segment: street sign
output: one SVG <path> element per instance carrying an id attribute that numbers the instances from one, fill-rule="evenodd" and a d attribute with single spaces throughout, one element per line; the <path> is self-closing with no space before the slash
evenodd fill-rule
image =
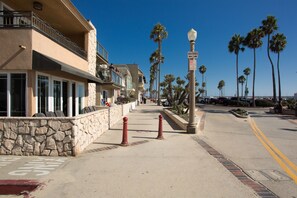
<path id="1" fill-rule="evenodd" d="M 189 59 L 193 59 L 198 57 L 198 51 L 193 51 L 195 52 L 188 52 L 188 57 Z"/>
<path id="2" fill-rule="evenodd" d="M 189 59 L 189 70 L 196 70 L 196 68 L 197 64 L 196 59 Z"/>

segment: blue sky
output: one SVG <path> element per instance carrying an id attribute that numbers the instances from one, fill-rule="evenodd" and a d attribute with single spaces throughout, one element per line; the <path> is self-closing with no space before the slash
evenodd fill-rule
<path id="1" fill-rule="evenodd" d="M 152 52 L 157 48 L 157 44 L 149 39 L 150 32 L 155 24 L 159 22 L 165 26 L 168 32 L 168 37 L 163 43 L 163 53 L 166 62 L 161 66 L 161 75 L 170 74 L 182 77 L 187 75 L 187 53 L 189 49 L 189 42 L 187 38 L 187 33 L 192 27 L 199 33 L 196 42 L 196 49 L 199 53 L 198 66 L 205 65 L 207 69 L 206 75 L 208 95 L 214 96 L 219 94 L 217 87 L 219 81 L 224 80 L 226 84 L 225 95 L 233 96 L 236 92 L 235 55 L 228 52 L 228 42 L 235 33 L 245 36 L 249 31 L 261 25 L 261 21 L 269 15 L 274 15 L 278 19 L 279 32 L 286 34 L 288 45 L 281 55 L 280 60 L 282 91 L 283 96 L 292 96 L 297 90 L 297 32 L 297 0 L 291 0 L 178 0 L 86 0 L 71 0 L 74 4 L 85 17 L 86 19 L 90 19 L 97 29 L 97 37 L 109 53 L 109 62 L 116 64 L 134 63 L 138 64 L 149 80 L 149 58 Z M 256 87 L 255 91 L 256 95 L 272 96 L 272 87 L 271 66 L 268 59 L 266 50 L 267 42 L 267 36 L 263 40 L 263 46 L 257 50 Z M 241 75 L 246 67 L 253 68 L 253 57 L 252 50 L 246 49 L 244 53 L 239 55 L 239 69 Z M 196 70 L 197 81 L 201 83 L 201 74 Z M 252 91 L 252 74 L 249 78 L 249 90 Z M 273 54 L 274 62 L 276 62 L 276 55 Z"/>

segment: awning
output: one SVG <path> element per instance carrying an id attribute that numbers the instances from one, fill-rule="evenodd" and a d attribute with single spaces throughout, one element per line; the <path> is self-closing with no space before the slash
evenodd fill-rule
<path id="1" fill-rule="evenodd" d="M 64 72 L 83 78 L 87 79 L 89 83 L 97 83 L 102 84 L 103 82 L 102 80 L 94 76 L 89 73 L 78 69 L 74 67 L 57 60 L 47 56 L 39 53 L 35 51 L 33 51 L 33 64 L 32 68 L 35 70 L 40 71 L 60 71 Z"/>

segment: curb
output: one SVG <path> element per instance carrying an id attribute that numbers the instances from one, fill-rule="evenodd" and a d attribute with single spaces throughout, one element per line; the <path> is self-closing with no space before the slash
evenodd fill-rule
<path id="1" fill-rule="evenodd" d="M 232 110 L 228 111 L 235 116 L 239 118 L 248 118 L 249 116 L 250 115 L 244 116 L 243 116 L 239 114 L 238 114 Z"/>
<path id="2" fill-rule="evenodd" d="M 163 108 L 163 112 L 175 123 L 184 130 L 188 130 L 187 129 L 188 122 L 187 121 L 180 117 L 176 114 L 175 114 L 169 110 L 165 108 Z M 195 116 L 196 118 L 196 128 L 198 128 L 201 120 L 201 117 Z"/>

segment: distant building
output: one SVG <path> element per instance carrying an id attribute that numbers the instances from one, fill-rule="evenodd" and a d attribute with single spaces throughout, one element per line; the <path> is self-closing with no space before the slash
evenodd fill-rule
<path id="1" fill-rule="evenodd" d="M 140 69 L 138 65 L 139 64 L 119 64 L 114 66 L 118 68 L 121 69 L 119 70 L 124 72 L 124 75 L 128 73 L 123 71 L 128 69 L 130 74 L 129 75 L 127 79 L 127 84 L 124 86 L 126 87 L 124 93 L 126 90 L 127 96 L 128 96 L 135 99 L 140 103 L 142 100 L 142 96 L 143 96 L 145 91 L 144 86 L 144 84 L 147 82 L 143 73 Z M 131 79 L 132 77 L 132 85 L 131 83 Z"/>
<path id="2" fill-rule="evenodd" d="M 294 99 L 297 100 L 297 93 L 294 94 Z"/>

